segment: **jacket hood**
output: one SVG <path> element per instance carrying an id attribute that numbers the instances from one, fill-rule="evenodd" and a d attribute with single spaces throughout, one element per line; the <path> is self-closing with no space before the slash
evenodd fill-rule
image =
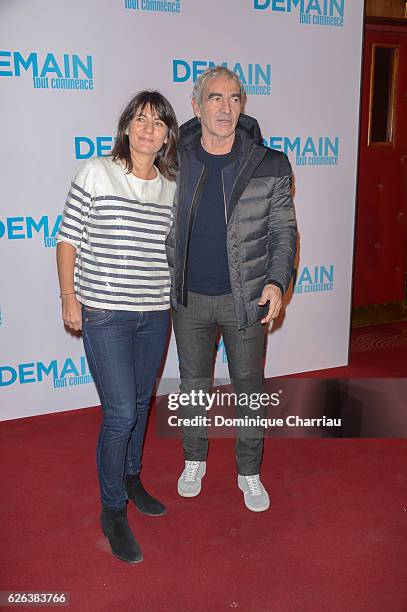
<path id="1" fill-rule="evenodd" d="M 256 119 L 250 116 L 244 114 L 240 114 L 236 129 L 236 133 L 245 148 L 249 147 L 254 144 L 263 146 L 263 142 L 259 125 Z M 199 120 L 195 117 L 180 126 L 180 146 L 194 146 L 201 135 L 201 125 Z"/>

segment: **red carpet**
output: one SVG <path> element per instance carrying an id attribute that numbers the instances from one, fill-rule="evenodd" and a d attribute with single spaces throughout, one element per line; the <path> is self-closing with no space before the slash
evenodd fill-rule
<path id="1" fill-rule="evenodd" d="M 157 438 L 151 422 L 144 457 L 144 483 L 169 506 L 167 516 L 154 518 L 144 516 L 129 506 L 129 518 L 144 552 L 144 562 L 132 567 L 112 557 L 98 525 L 99 507 L 94 455 L 99 419 L 98 408 L 4 422 L 0 428 L 2 477 L 1 534 L 2 544 L 0 590 L 70 591 L 70 610 L 201 611 L 229 610 L 291 612 L 303 611 L 404 612 L 407 608 L 406 554 L 407 544 L 407 440 L 267 439 L 262 477 L 272 496 L 272 510 L 257 515 L 245 509 L 236 482 L 232 440 L 212 440 L 208 468 L 201 496 L 190 500 L 178 497 L 175 484 L 183 462 L 178 440 Z M 389 348 L 381 346 L 373 354 L 382 353 L 382 365 L 392 377 L 402 354 L 405 373 L 406 346 L 391 349 L 398 354 L 390 368 Z"/>
<path id="2" fill-rule="evenodd" d="M 407 377 L 407 322 L 402 322 L 376 326 L 354 329 L 351 334 L 350 357 L 348 366 L 321 370 L 317 372 L 305 373 L 305 377 L 317 375 L 323 377 L 376 378 L 388 378 Z"/>

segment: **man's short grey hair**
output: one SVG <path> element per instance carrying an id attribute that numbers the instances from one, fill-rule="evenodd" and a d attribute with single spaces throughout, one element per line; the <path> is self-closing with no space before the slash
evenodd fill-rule
<path id="1" fill-rule="evenodd" d="M 206 69 L 198 78 L 195 82 L 193 87 L 192 98 L 197 102 L 198 106 L 201 106 L 203 99 L 203 94 L 204 88 L 208 81 L 214 78 L 223 77 L 229 78 L 235 81 L 239 86 L 242 104 L 244 104 L 246 96 L 244 86 L 238 75 L 233 72 L 229 69 L 223 66 L 218 65 L 213 68 Z"/>

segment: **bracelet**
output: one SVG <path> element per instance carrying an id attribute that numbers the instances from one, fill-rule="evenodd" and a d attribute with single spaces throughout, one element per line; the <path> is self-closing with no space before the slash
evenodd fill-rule
<path id="1" fill-rule="evenodd" d="M 73 293 L 62 293 L 60 294 L 60 298 L 64 297 L 65 296 L 71 295 L 75 295 L 75 292 L 71 292 Z"/>

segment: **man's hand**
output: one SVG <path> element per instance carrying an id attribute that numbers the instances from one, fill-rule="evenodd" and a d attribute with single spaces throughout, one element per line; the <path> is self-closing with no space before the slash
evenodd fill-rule
<path id="1" fill-rule="evenodd" d="M 65 325 L 71 329 L 75 331 L 80 331 L 82 328 L 82 312 L 81 305 L 77 299 L 75 295 L 69 295 L 62 298 L 62 317 Z"/>
<path id="2" fill-rule="evenodd" d="M 279 287 L 272 284 L 269 284 L 264 287 L 261 298 L 258 303 L 259 306 L 263 306 L 269 301 L 269 309 L 267 315 L 261 321 L 262 324 L 267 323 L 276 318 L 280 311 L 282 304 L 282 293 Z"/>

